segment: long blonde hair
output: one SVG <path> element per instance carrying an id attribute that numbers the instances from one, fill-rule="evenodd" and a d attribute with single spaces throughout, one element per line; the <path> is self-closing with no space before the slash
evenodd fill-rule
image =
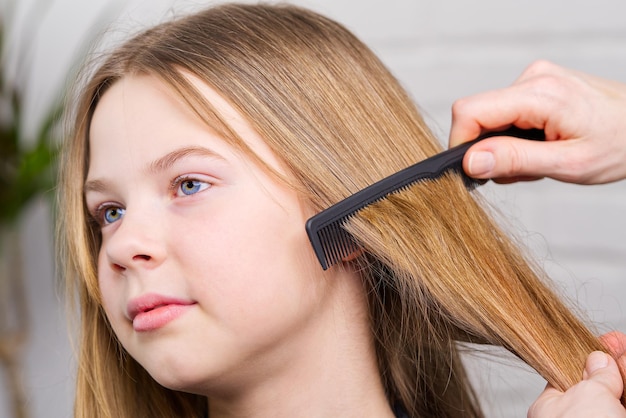
<path id="1" fill-rule="evenodd" d="M 206 400 L 200 396 L 169 390 L 157 384 L 123 349 L 109 326 L 100 302 L 96 266 L 100 240 L 98 231 L 89 221 L 83 198 L 83 184 L 88 168 L 88 140 L 90 119 L 101 95 L 117 80 L 129 74 L 147 74 L 160 78 L 190 106 L 201 119 L 236 146 L 253 155 L 181 72 L 192 73 L 220 93 L 244 117 L 284 161 L 294 178 L 284 179 L 296 187 L 313 208 L 321 210 L 377 180 L 437 152 L 440 148 L 405 91 L 372 52 L 341 25 L 310 11 L 292 6 L 244 5 L 222 5 L 145 30 L 113 51 L 82 86 L 64 156 L 60 198 L 60 256 L 70 294 L 77 295 L 81 315 L 75 417 L 170 416 L 195 417 L 206 415 Z M 414 186 L 360 212 L 348 227 L 366 251 L 357 260 L 369 296 L 372 325 L 381 375 L 391 402 L 401 402 L 412 417 L 479 417 L 483 415 L 460 362 L 457 340 L 501 345 L 517 355 L 558 388 L 567 388 L 579 379 L 587 353 L 602 348 L 591 333 L 577 320 L 539 278 L 509 239 L 488 216 L 455 175 Z"/>

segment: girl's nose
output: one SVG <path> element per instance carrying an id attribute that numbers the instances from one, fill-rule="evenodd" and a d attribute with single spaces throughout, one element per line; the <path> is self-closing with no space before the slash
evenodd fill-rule
<path id="1" fill-rule="evenodd" d="M 110 236 L 103 238 L 102 249 L 105 253 L 109 264 L 114 270 L 123 271 L 143 268 L 150 269 L 158 267 L 166 257 L 166 246 L 162 232 L 164 225 L 154 214 L 147 211 L 141 212 L 134 212 L 127 210 Z"/>

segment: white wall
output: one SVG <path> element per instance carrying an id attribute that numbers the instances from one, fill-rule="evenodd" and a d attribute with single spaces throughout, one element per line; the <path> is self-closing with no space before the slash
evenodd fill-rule
<path id="1" fill-rule="evenodd" d="M 520 1 L 484 0 L 480 2 L 413 0 L 302 0 L 295 2 L 322 12 L 344 23 L 376 50 L 409 90 L 426 114 L 433 129 L 445 141 L 449 125 L 450 107 L 455 98 L 508 85 L 532 60 L 545 58 L 570 67 L 626 82 L 626 3 L 621 0 L 534 0 Z M 626 230 L 626 181 L 611 185 L 590 187 L 566 185 L 546 180 L 536 183 L 511 186 L 485 186 L 483 191 L 507 213 L 557 283 L 569 297 L 577 301 L 601 331 L 616 329 L 626 332 L 625 298 L 626 292 L 626 240 L 621 238 Z M 67 341 L 62 309 L 55 295 L 51 244 L 52 236 L 45 206 L 37 203 L 23 222 L 24 245 L 30 255 L 27 270 L 34 323 L 34 334 L 27 352 L 25 378 L 28 384 L 33 417 L 71 417 L 72 357 Z M 64 78 L 74 49 L 89 27 L 94 26 L 103 13 L 121 13 L 122 19 L 113 26 L 115 34 L 122 35 L 143 22 L 158 20 L 172 14 L 171 10 L 197 6 L 204 2 L 177 2 L 161 0 L 109 1 L 51 0 L 47 15 L 38 26 L 30 93 L 31 117 L 36 120 Z M 508 359 L 472 362 L 490 417 L 524 417 L 527 407 L 543 388 L 543 381 L 519 366 L 504 366 Z M 0 417 L 9 416 L 6 402 L 0 389 Z M 35 0 L 20 1 L 20 10 L 26 10 Z M 18 26 L 33 21 L 19 18 Z"/>

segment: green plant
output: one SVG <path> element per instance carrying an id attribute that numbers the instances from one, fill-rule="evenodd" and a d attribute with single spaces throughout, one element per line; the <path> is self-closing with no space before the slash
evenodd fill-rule
<path id="1" fill-rule="evenodd" d="M 24 124 L 34 122 L 25 117 L 25 99 L 26 83 L 18 83 L 18 77 L 9 77 L 7 29 L 8 15 L 5 7 L 0 13 L 0 361 L 7 383 L 7 394 L 12 405 L 12 410 L 14 418 L 25 418 L 29 416 L 26 385 L 23 380 L 22 363 L 23 352 L 30 334 L 30 318 L 23 267 L 23 258 L 18 227 L 20 218 L 33 199 L 47 193 L 51 196 L 56 183 L 56 162 L 60 147 L 56 135 L 56 128 L 61 120 L 63 108 L 60 96 L 50 107 L 35 131 L 35 138 L 27 138 Z"/>
<path id="2" fill-rule="evenodd" d="M 56 181 L 56 161 L 59 149 L 58 142 L 55 137 L 55 130 L 61 118 L 63 107 L 60 99 L 50 108 L 45 119 L 38 128 L 34 141 L 28 141 L 23 138 L 24 108 L 23 87 L 8 79 L 7 75 L 5 57 L 5 39 L 4 22 L 0 22 L 0 55 L 3 59 L 0 63 L 0 102 L 3 109 L 3 113 L 0 118 L 0 227 L 12 224 L 16 221 L 29 202 L 35 197 L 52 190 Z"/>

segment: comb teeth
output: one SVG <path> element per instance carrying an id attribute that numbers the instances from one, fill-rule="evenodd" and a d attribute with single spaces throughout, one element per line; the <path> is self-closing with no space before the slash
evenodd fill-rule
<path id="1" fill-rule="evenodd" d="M 369 186 L 338 202 L 307 220 L 306 229 L 310 241 L 321 266 L 325 270 L 360 249 L 352 236 L 344 228 L 345 223 L 359 211 L 365 207 L 390 195 L 406 189 L 419 181 L 438 178 L 447 171 L 458 171 L 463 177 L 467 188 L 471 190 L 486 182 L 468 177 L 462 169 L 462 161 L 466 151 L 475 143 L 490 136 L 509 136 L 533 140 L 545 140 L 545 134 L 543 130 L 533 129 L 524 130 L 513 126 L 503 131 L 485 133 L 473 141 L 462 144 L 442 152 L 395 173 Z"/>
<path id="2" fill-rule="evenodd" d="M 314 225 L 310 225 L 307 221 L 307 230 L 309 233 L 309 238 L 313 245 L 313 247 L 323 269 L 325 270 L 332 265 L 349 256 L 360 248 L 353 238 L 343 227 L 349 218 L 343 218 L 335 222 L 332 222 L 324 226 L 319 228 Z"/>
<path id="3" fill-rule="evenodd" d="M 398 193 L 405 191 L 420 180 L 425 180 L 428 178 L 424 178 L 401 186 L 382 197 L 370 200 L 360 208 L 355 208 L 353 212 L 349 214 L 339 218 L 334 221 L 328 221 L 322 226 L 320 226 L 322 219 L 312 218 L 307 221 L 306 229 L 317 257 L 321 265 L 324 270 L 346 258 L 360 249 L 353 237 L 346 231 L 344 227 L 349 220 L 351 218 L 362 209 L 381 200 L 388 195 Z M 465 187 L 470 191 L 485 183 L 485 181 L 471 178 L 463 176 Z M 453 171 L 462 172 L 458 167 L 452 167 L 447 171 Z M 321 211 L 320 215 L 326 213 Z"/>

